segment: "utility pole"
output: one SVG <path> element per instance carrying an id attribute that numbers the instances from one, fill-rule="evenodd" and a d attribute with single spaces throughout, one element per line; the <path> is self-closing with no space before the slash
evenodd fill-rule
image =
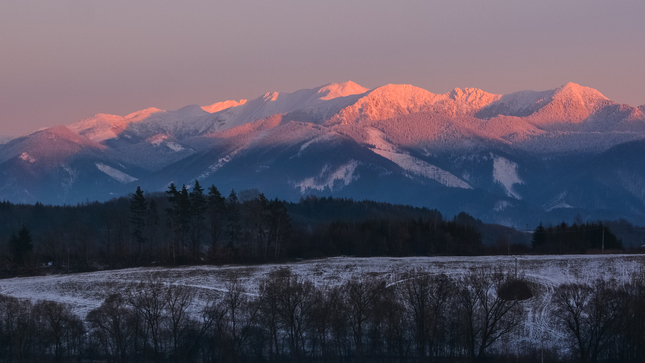
<path id="1" fill-rule="evenodd" d="M 604 225 L 602 228 L 602 252 L 604 255 Z"/>
<path id="2" fill-rule="evenodd" d="M 518 262 L 518 258 L 519 257 L 515 256 L 515 280 L 517 280 L 517 272 Z"/>

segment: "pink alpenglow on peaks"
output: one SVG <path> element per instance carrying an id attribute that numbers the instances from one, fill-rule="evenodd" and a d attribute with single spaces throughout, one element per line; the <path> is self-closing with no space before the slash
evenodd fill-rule
<path id="1" fill-rule="evenodd" d="M 201 108 L 205 111 L 209 112 L 210 113 L 214 113 L 230 108 L 239 106 L 244 104 L 248 101 L 245 99 L 241 99 L 240 101 L 230 100 L 225 101 L 221 102 L 218 102 L 208 106 L 202 106 Z"/>
<path id="2" fill-rule="evenodd" d="M 125 117 L 116 115 L 104 114 L 100 113 L 88 118 L 79 121 L 68 126 L 68 128 L 78 134 L 86 137 L 95 142 L 99 142 L 115 138 L 130 124 L 142 121 L 148 118 L 153 114 L 165 111 L 155 108 L 149 108 L 129 114 Z"/>
<path id="3" fill-rule="evenodd" d="M 466 88 L 464 89 L 456 88 L 447 94 L 448 98 L 449 98 L 457 102 L 460 102 L 471 107 L 472 109 L 477 110 L 491 103 L 500 99 L 503 95 L 489 93 L 477 88 Z"/>
<path id="4" fill-rule="evenodd" d="M 274 92 L 268 92 L 263 96 L 263 100 L 267 102 L 272 102 L 277 100 L 280 94 L 281 93 L 277 92 L 273 91 Z"/>
<path id="5" fill-rule="evenodd" d="M 318 90 L 318 94 L 324 95 L 319 99 L 324 100 L 329 100 L 340 97 L 346 97 L 352 95 L 362 94 L 370 90 L 363 87 L 351 81 L 341 83 L 333 83 L 322 87 Z"/>

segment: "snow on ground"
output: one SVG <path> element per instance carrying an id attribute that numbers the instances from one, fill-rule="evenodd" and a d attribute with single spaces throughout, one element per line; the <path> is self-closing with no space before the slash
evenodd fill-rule
<path id="1" fill-rule="evenodd" d="M 219 158 L 217 162 L 213 164 L 208 167 L 208 170 L 205 171 L 198 177 L 195 179 L 203 179 L 207 177 L 218 170 L 226 164 L 230 162 L 241 150 L 242 152 L 242 148 L 240 148 L 235 150 L 229 154 L 221 158 Z"/>
<path id="2" fill-rule="evenodd" d="M 564 202 L 563 202 L 556 204 L 544 210 L 547 212 L 549 212 L 555 209 L 567 209 L 574 208 L 574 207 Z"/>
<path id="3" fill-rule="evenodd" d="M 336 135 L 332 133 L 327 133 L 329 134 L 323 134 L 322 136 L 316 137 L 302 144 L 298 153 L 295 157 L 300 157 L 302 152 L 312 144 L 327 141 L 333 139 Z"/>
<path id="4" fill-rule="evenodd" d="M 517 199 L 523 199 L 518 193 L 514 191 L 513 186 L 515 184 L 523 184 L 523 181 L 519 177 L 517 171 L 517 164 L 503 157 L 495 155 L 491 155 L 493 158 L 493 175 L 494 181 L 502 185 L 505 189 L 507 196 Z"/>
<path id="5" fill-rule="evenodd" d="M 185 149 L 185 148 L 178 144 L 173 142 L 168 142 L 167 140 L 166 145 L 167 147 L 176 152 L 178 152 Z"/>
<path id="6" fill-rule="evenodd" d="M 423 176 L 436 181 L 446 186 L 451 187 L 467 189 L 473 189 L 470 185 L 449 172 L 414 157 L 406 153 L 398 151 L 396 147 L 384 140 L 385 136 L 381 131 L 375 129 L 368 129 L 369 139 L 369 143 L 375 147 L 369 149 L 379 155 L 393 162 L 403 169 L 417 175 Z"/>
<path id="7" fill-rule="evenodd" d="M 513 204 L 512 204 L 507 201 L 503 200 L 499 200 L 495 205 L 493 209 L 494 211 L 499 212 L 504 211 L 508 206 L 513 207 Z"/>
<path id="8" fill-rule="evenodd" d="M 321 288 L 338 286 L 353 278 L 373 277 L 385 280 L 386 286 L 391 287 L 405 282 L 406 277 L 402 275 L 414 269 L 434 274 L 445 274 L 456 279 L 476 269 L 500 269 L 505 272 L 522 276 L 533 286 L 534 297 L 523 302 L 527 315 L 525 322 L 513 335 L 512 343 L 520 347 L 539 347 L 543 340 L 547 346 L 565 350 L 563 332 L 554 330 L 551 324 L 551 295 L 556 287 L 565 283 L 590 283 L 599 278 L 626 282 L 645 267 L 645 255 L 544 255 L 540 256 L 416 257 L 399 258 L 387 257 L 365 258 L 339 257 L 290 263 L 247 266 L 242 265 L 136 268 L 73 274 L 15 278 L 0 280 L 0 294 L 33 301 L 48 300 L 69 304 L 73 312 L 84 318 L 90 310 L 100 306 L 106 297 L 114 293 L 126 294 L 137 289 L 137 284 L 158 281 L 163 283 L 187 286 L 195 291 L 196 298 L 190 314 L 197 318 L 203 308 L 227 290 L 227 283 L 235 278 L 243 285 L 248 295 L 256 297 L 258 284 L 270 271 L 281 268 L 289 268 L 291 272 L 309 280 Z M 506 344 L 501 340 L 495 344 Z"/>
<path id="9" fill-rule="evenodd" d="M 138 180 L 137 178 L 131 176 L 111 167 L 101 163 L 96 163 L 97 168 L 104 173 L 118 181 L 125 184 Z"/>
<path id="10" fill-rule="evenodd" d="M 384 279 L 391 286 L 402 282 L 400 275 L 412 269 L 417 269 L 436 274 L 444 273 L 455 278 L 467 273 L 472 269 L 487 268 L 498 268 L 514 274 L 517 261 L 517 272 L 528 280 L 549 289 L 564 283 L 589 283 L 599 278 L 612 279 L 622 282 L 628 281 L 632 275 L 645 267 L 645 255 L 544 255 L 540 256 L 489 256 L 407 257 L 403 258 L 385 257 L 364 258 L 340 257 L 291 263 L 248 266 L 241 265 L 137 268 L 84 273 L 14 278 L 0 280 L 0 293 L 24 299 L 57 301 L 70 304 L 74 312 L 82 316 L 99 305 L 111 293 L 126 292 L 133 284 L 157 279 L 163 283 L 191 286 L 203 299 L 225 290 L 229 276 L 237 276 L 250 294 L 255 294 L 259 280 L 275 269 L 288 268 L 294 273 L 309 279 L 318 286 L 337 286 L 354 277 L 373 276 Z"/>
<path id="11" fill-rule="evenodd" d="M 146 141 L 155 146 L 158 146 L 168 138 L 168 135 L 162 134 L 158 134 L 147 139 Z"/>
<path id="12" fill-rule="evenodd" d="M 19 157 L 21 160 L 26 161 L 30 163 L 34 163 L 36 160 L 26 152 L 23 152 Z"/>
<path id="13" fill-rule="evenodd" d="M 232 107 L 236 107 L 244 104 L 248 101 L 246 99 L 242 99 L 239 101 L 231 100 L 223 101 L 225 102 L 220 102 L 207 106 L 202 106 L 202 109 L 210 113 L 215 113 Z"/>
<path id="14" fill-rule="evenodd" d="M 574 208 L 573 206 L 565 202 L 565 199 L 567 195 L 567 191 L 565 191 L 560 194 L 553 200 L 543 206 L 545 211 L 549 212 L 555 209 L 566 208 Z"/>
<path id="15" fill-rule="evenodd" d="M 446 186 L 455 188 L 472 189 L 471 186 L 454 175 L 440 168 L 413 157 L 407 154 L 389 152 L 383 150 L 373 149 L 374 152 L 392 161 L 405 170 L 434 180 Z"/>
<path id="16" fill-rule="evenodd" d="M 332 192 L 337 181 L 339 181 L 345 186 L 349 185 L 352 181 L 359 179 L 359 175 L 355 175 L 355 170 L 361 163 L 355 160 L 350 160 L 349 162 L 340 166 L 333 171 L 331 169 L 329 165 L 325 165 L 319 176 L 307 178 L 298 183 L 294 183 L 295 187 L 300 188 L 302 195 L 308 190 L 313 190 L 313 189 L 321 191 L 328 187 Z"/>

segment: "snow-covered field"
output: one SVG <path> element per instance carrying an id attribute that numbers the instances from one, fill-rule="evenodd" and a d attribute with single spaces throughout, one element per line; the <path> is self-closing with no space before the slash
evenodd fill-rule
<path id="1" fill-rule="evenodd" d="M 0 293 L 24 299 L 57 301 L 70 304 L 74 312 L 84 317 L 87 312 L 96 307 L 111 293 L 125 292 L 135 284 L 158 279 L 165 283 L 190 286 L 195 289 L 202 304 L 209 297 L 213 297 L 226 288 L 226 283 L 233 275 L 242 281 L 250 294 L 254 294 L 258 281 L 273 269 L 287 267 L 294 273 L 312 280 L 317 286 L 332 286 L 341 284 L 352 277 L 375 276 L 384 279 L 391 285 L 400 281 L 400 275 L 412 269 L 419 269 L 433 273 L 444 273 L 451 276 L 458 276 L 476 268 L 497 268 L 514 273 L 516 261 L 519 274 L 523 274 L 526 279 L 544 287 L 547 292 L 559 284 L 571 282 L 590 282 L 598 278 L 626 281 L 645 266 L 645 255 L 568 255 L 564 256 L 516 256 L 449 257 L 363 258 L 339 257 L 293 263 L 246 266 L 242 265 L 138 268 L 73 274 L 15 278 L 0 280 Z"/>
<path id="2" fill-rule="evenodd" d="M 527 315 L 524 324 L 513 334 L 495 343 L 495 346 L 515 346 L 519 351 L 542 346 L 551 346 L 565 353 L 563 331 L 554 330 L 551 321 L 551 295 L 557 286 L 564 283 L 588 283 L 600 278 L 627 282 L 636 273 L 643 271 L 645 266 L 645 255 L 567 255 L 563 256 L 515 256 L 368 258 L 341 257 L 292 263 L 249 266 L 242 265 L 139 268 L 61 275 L 15 278 L 0 280 L 0 293 L 22 299 L 41 300 L 50 300 L 69 304 L 74 312 L 82 318 L 91 310 L 99 306 L 108 295 L 114 293 L 127 293 L 142 283 L 153 281 L 188 286 L 194 289 L 196 298 L 192 306 L 191 314 L 197 318 L 203 307 L 226 290 L 227 282 L 235 278 L 244 285 L 249 295 L 255 295 L 259 281 L 271 271 L 280 268 L 289 268 L 292 272 L 310 280 L 319 287 L 339 285 L 352 278 L 371 277 L 384 279 L 389 287 L 405 281 L 405 273 L 413 269 L 434 273 L 443 273 L 456 278 L 474 269 L 500 269 L 506 272 L 521 275 L 533 285 L 534 297 L 524 302 Z"/>

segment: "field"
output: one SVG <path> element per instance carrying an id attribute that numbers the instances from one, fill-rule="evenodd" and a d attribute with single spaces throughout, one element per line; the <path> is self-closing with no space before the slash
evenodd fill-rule
<path id="1" fill-rule="evenodd" d="M 0 280 L 0 293 L 22 299 L 49 300 L 70 304 L 74 312 L 83 317 L 90 310 L 99 306 L 106 296 L 113 293 L 127 291 L 137 283 L 158 279 L 165 283 L 190 286 L 201 296 L 205 298 L 225 289 L 226 282 L 233 276 L 241 280 L 250 294 L 254 294 L 258 281 L 270 271 L 279 268 L 288 268 L 294 273 L 309 279 L 319 286 L 333 286 L 341 284 L 351 278 L 369 275 L 385 279 L 388 284 L 397 284 L 401 273 L 414 269 L 418 269 L 432 273 L 458 276 L 477 268 L 498 268 L 504 271 L 514 273 L 517 264 L 517 272 L 528 280 L 548 289 L 564 283 L 589 282 L 599 278 L 627 281 L 634 273 L 645 267 L 645 255 L 549 255 L 543 256 L 420 257 L 391 258 L 387 257 L 363 258 L 341 257 L 282 264 L 250 265 L 196 266 L 169 268 L 164 267 L 136 268 L 83 273 L 13 278 Z"/>
<path id="2" fill-rule="evenodd" d="M 515 340 L 520 350 L 524 344 L 533 346 L 542 341 L 554 343 L 561 339 L 560 332 L 552 331 L 548 323 L 551 293 L 554 287 L 564 283 L 587 283 L 599 278 L 612 279 L 622 282 L 628 281 L 633 274 L 643 270 L 645 263 L 645 255 L 567 255 L 563 256 L 494 256 L 470 257 L 359 258 L 341 257 L 292 263 L 246 266 L 242 265 L 138 268 L 75 274 L 16 278 L 0 280 L 0 293 L 23 299 L 40 300 L 50 300 L 69 304 L 74 312 L 83 318 L 92 309 L 97 308 L 109 294 L 119 292 L 123 293 L 136 288 L 138 283 L 158 280 L 170 284 L 185 285 L 195 289 L 197 298 L 192 310 L 196 316 L 203 306 L 226 289 L 226 282 L 233 277 L 239 279 L 245 286 L 247 293 L 252 295 L 256 293 L 258 281 L 270 271 L 279 268 L 289 268 L 294 273 L 309 279 L 319 286 L 333 286 L 341 284 L 349 279 L 368 275 L 384 279 L 390 287 L 402 281 L 402 274 L 412 269 L 417 269 L 437 274 L 442 273 L 455 277 L 480 268 L 498 269 L 514 274 L 517 265 L 517 274 L 531 282 L 536 296 L 525 303 L 528 314 L 527 322 L 517 334 L 522 338 Z"/>

